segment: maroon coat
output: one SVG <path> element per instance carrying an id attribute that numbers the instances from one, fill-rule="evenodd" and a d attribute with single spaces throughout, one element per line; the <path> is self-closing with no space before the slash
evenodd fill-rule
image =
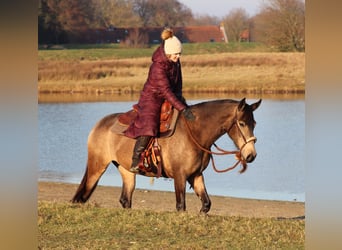
<path id="1" fill-rule="evenodd" d="M 182 75 L 180 62 L 175 63 L 171 61 L 166 57 L 163 44 L 157 48 L 152 57 L 152 63 L 149 70 L 148 78 L 141 93 L 138 103 L 138 114 L 136 118 L 125 132 L 125 135 L 131 138 L 135 138 L 141 136 L 157 136 L 159 131 L 160 111 L 162 103 L 166 98 L 177 110 L 181 111 L 186 108 L 186 104 L 182 102 Z"/>

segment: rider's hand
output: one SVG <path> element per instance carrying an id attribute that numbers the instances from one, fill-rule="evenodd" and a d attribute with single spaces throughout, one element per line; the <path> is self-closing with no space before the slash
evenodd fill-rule
<path id="1" fill-rule="evenodd" d="M 190 109 L 191 108 L 185 108 L 182 112 L 184 116 L 186 119 L 191 121 L 195 120 L 195 116 L 194 115 Z"/>

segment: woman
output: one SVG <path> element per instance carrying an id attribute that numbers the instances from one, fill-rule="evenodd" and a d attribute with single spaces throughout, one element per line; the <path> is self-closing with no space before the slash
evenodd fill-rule
<path id="1" fill-rule="evenodd" d="M 170 29 L 164 29 L 161 34 L 162 42 L 153 54 L 152 59 L 152 63 L 149 70 L 148 78 L 141 93 L 138 103 L 137 117 L 125 132 L 125 135 L 131 138 L 136 138 L 136 143 L 133 151 L 132 162 L 130 171 L 135 173 L 139 172 L 139 166 L 138 166 L 141 154 L 144 150 L 152 137 L 157 137 L 159 130 L 160 112 L 162 103 L 166 100 L 176 109 L 184 114 L 185 118 L 189 120 L 194 120 L 195 117 L 187 106 L 182 95 L 182 76 L 181 67 L 179 59 L 182 51 L 182 47 L 181 43 L 177 37 L 173 35 L 173 31 Z"/>

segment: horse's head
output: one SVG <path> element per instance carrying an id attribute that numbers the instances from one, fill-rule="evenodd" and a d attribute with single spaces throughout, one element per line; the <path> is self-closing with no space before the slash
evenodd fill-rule
<path id="1" fill-rule="evenodd" d="M 246 103 L 245 98 L 243 98 L 239 103 L 236 109 L 235 119 L 234 119 L 233 123 L 227 132 L 236 145 L 240 150 L 242 159 L 247 162 L 251 162 L 255 159 L 257 154 L 254 145 L 256 141 L 256 138 L 253 133 L 256 123 L 252 112 L 258 108 L 261 102 L 261 98 L 258 102 L 250 105 Z"/>

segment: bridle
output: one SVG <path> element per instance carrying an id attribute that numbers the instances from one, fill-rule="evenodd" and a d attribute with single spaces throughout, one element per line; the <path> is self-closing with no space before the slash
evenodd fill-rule
<path id="1" fill-rule="evenodd" d="M 249 142 L 254 141 L 255 144 L 257 140 L 258 139 L 254 136 L 250 136 L 252 137 L 246 138 L 246 137 L 242 130 L 239 120 L 236 118 L 234 122 L 233 122 L 231 126 L 227 131 L 228 134 L 230 130 L 233 126 L 234 125 L 236 125 L 240 134 L 244 140 L 244 144 L 243 145 L 240 149 L 240 153 L 242 150 Z"/>
<path id="2" fill-rule="evenodd" d="M 216 172 L 221 173 L 223 173 L 229 171 L 233 169 L 240 163 L 242 164 L 242 169 L 238 172 L 242 173 L 246 171 L 247 167 L 247 162 L 242 158 L 241 153 L 242 150 L 248 143 L 253 141 L 255 143 L 258 139 L 254 136 L 247 138 L 243 132 L 236 114 L 236 116 L 235 120 L 232 124 L 226 131 L 227 135 L 234 125 L 236 125 L 238 130 L 240 134 L 244 140 L 244 143 L 240 149 L 241 150 L 229 151 L 219 148 L 214 142 L 213 144 L 219 152 L 215 152 L 207 149 L 200 145 L 191 132 L 191 130 L 187 121 L 183 115 L 183 117 L 188 133 L 195 144 L 195 145 L 203 151 L 210 154 L 210 157 L 212 161 L 213 168 Z M 235 154 L 235 158 L 237 159 L 237 162 L 232 166 L 222 170 L 217 169 L 215 165 L 213 155 L 227 155 L 230 154 Z"/>

